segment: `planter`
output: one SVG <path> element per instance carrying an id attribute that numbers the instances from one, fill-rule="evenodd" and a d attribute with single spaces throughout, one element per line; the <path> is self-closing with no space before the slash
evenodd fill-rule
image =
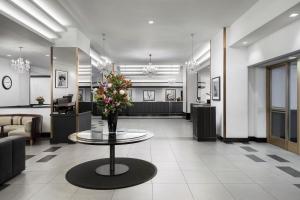
<path id="1" fill-rule="evenodd" d="M 44 103 L 44 101 L 38 101 L 39 106 L 40 105 L 43 105 Z"/>
<path id="2" fill-rule="evenodd" d="M 119 112 L 115 112 L 113 113 L 109 113 L 107 116 L 108 127 L 109 133 L 115 133 L 117 129 L 118 113 Z"/>

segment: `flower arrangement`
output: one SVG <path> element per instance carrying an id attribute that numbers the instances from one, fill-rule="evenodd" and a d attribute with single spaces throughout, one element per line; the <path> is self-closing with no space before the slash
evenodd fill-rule
<path id="1" fill-rule="evenodd" d="M 132 104 L 131 100 L 128 94 L 128 90 L 132 85 L 130 80 L 126 80 L 124 76 L 112 73 L 109 74 L 104 77 L 106 78 L 107 82 L 103 82 L 99 84 L 99 87 L 94 89 L 93 94 L 94 92 L 94 97 L 99 107 L 103 108 L 103 113 L 106 117 L 110 114 L 116 113 L 120 111 L 128 106 L 131 106 Z"/>
<path id="2" fill-rule="evenodd" d="M 43 96 L 40 96 L 36 97 L 36 99 L 37 103 L 38 101 L 38 104 L 43 104 L 45 100 Z"/>

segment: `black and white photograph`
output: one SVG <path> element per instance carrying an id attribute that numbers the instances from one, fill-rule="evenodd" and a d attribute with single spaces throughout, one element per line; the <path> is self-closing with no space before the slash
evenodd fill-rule
<path id="1" fill-rule="evenodd" d="M 176 101 L 176 89 L 166 89 L 165 96 L 166 101 Z"/>
<path id="2" fill-rule="evenodd" d="M 221 99 L 220 83 L 220 77 L 216 77 L 212 79 L 212 100 L 216 101 L 220 101 Z"/>
<path id="3" fill-rule="evenodd" d="M 144 90 L 143 93 L 143 101 L 155 101 L 155 90 Z"/>
<path id="4" fill-rule="evenodd" d="M 67 71 L 57 70 L 55 72 L 55 87 L 58 88 L 68 88 L 68 73 Z"/>

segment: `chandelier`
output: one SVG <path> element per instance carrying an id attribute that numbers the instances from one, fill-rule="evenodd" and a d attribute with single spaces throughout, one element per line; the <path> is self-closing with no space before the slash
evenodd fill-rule
<path id="1" fill-rule="evenodd" d="M 30 62 L 22 57 L 22 51 L 23 47 L 19 47 L 20 51 L 19 52 L 19 58 L 15 60 L 11 60 L 11 65 L 18 73 L 22 73 L 27 72 L 29 71 L 31 67 L 30 66 Z"/>
<path id="2" fill-rule="evenodd" d="M 143 72 L 144 74 L 150 76 L 151 78 L 151 76 L 156 74 L 157 72 L 157 67 L 153 66 L 151 60 L 152 55 L 150 53 L 149 56 L 149 63 L 147 67 L 146 65 L 143 69 Z"/>
<path id="3" fill-rule="evenodd" d="M 195 60 L 194 59 L 194 33 L 191 33 L 192 43 L 192 53 L 191 60 L 187 62 L 186 63 L 187 66 L 189 70 L 193 72 L 195 69 L 197 64 Z"/>

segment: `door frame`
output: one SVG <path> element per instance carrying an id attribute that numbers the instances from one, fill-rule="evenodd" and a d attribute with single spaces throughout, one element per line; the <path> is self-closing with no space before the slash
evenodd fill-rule
<path id="1" fill-rule="evenodd" d="M 280 63 L 275 65 L 267 66 L 266 75 L 266 107 L 267 109 L 266 116 L 267 128 L 266 126 L 267 134 L 267 142 L 271 144 L 275 145 L 292 152 L 300 154 L 300 142 L 299 144 L 300 136 L 300 126 L 299 128 L 300 120 L 300 112 L 297 112 L 297 143 L 290 141 L 289 135 L 290 125 L 289 121 L 290 115 L 290 109 L 289 111 L 290 104 L 289 100 L 290 96 L 290 66 L 293 61 L 286 62 Z M 272 108 L 271 95 L 271 83 L 272 79 L 271 74 L 271 70 L 283 66 L 287 68 L 286 82 L 287 80 L 286 87 L 286 104 L 285 109 L 277 109 Z M 272 136 L 272 126 L 271 128 L 272 120 L 272 116 L 271 118 L 272 111 L 285 112 L 285 139 L 280 138 Z M 299 81 L 300 73 L 300 58 L 297 62 L 297 111 L 300 106 L 300 79 Z"/>

